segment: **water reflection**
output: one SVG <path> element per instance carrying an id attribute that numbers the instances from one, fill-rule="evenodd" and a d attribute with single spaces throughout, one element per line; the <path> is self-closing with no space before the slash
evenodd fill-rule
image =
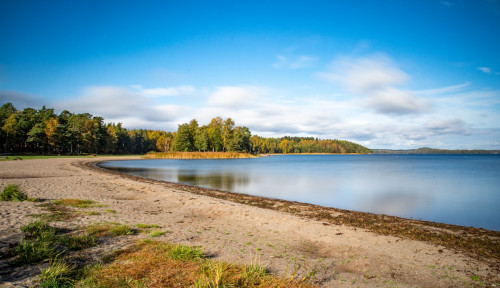
<path id="1" fill-rule="evenodd" d="M 380 193 L 375 193 L 370 197 L 363 199 L 361 204 L 362 210 L 377 213 L 392 215 L 400 215 L 408 217 L 412 217 L 416 211 L 431 204 L 432 202 L 432 195 L 419 193 L 418 191 L 407 191 L 393 190 Z"/>
<path id="2" fill-rule="evenodd" d="M 249 184 L 250 181 L 248 176 L 228 172 L 218 173 L 213 172 L 205 174 L 206 173 L 200 173 L 196 170 L 179 170 L 177 177 L 177 182 L 197 186 L 220 189 L 223 190 L 234 191 L 237 187 L 242 189 Z"/>
<path id="3" fill-rule="evenodd" d="M 148 168 L 113 167 L 103 166 L 107 169 L 122 173 L 129 174 L 152 179 L 173 182 L 177 182 L 189 185 L 204 187 L 209 188 L 214 188 L 222 190 L 233 191 L 235 190 L 240 191 L 245 190 L 245 187 L 249 185 L 250 180 L 248 176 L 236 173 L 226 172 L 209 172 L 193 169 L 170 169 Z"/>
<path id="4" fill-rule="evenodd" d="M 500 230 L 500 189 L 500 155 L 362 155 L 314 155 L 312 156 L 276 156 L 253 159 L 221 160 L 151 160 L 106 162 L 101 164 L 104 168 L 134 175 L 171 182 L 176 182 L 252 195 L 303 202 L 338 208 L 386 214 L 403 217 Z"/>

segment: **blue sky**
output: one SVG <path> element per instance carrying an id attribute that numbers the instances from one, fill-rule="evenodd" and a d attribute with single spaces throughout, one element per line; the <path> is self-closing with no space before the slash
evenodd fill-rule
<path id="1" fill-rule="evenodd" d="M 176 131 L 177 125 L 195 118 L 204 125 L 217 116 L 234 118 L 237 125 L 244 125 L 260 136 L 308 136 L 351 140 L 373 148 L 416 148 L 424 146 L 459 149 L 500 149 L 500 0 L 396 1 L 77 1 L 40 1 L 0 0 L 0 103 L 11 102 L 18 108 L 47 106 L 76 113 L 86 112 L 104 117 L 106 122 L 122 122 L 126 128 L 143 128 Z"/>

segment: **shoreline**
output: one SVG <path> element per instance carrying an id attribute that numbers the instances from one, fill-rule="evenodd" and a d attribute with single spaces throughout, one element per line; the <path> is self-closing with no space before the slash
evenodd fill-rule
<path id="1" fill-rule="evenodd" d="M 500 240 L 500 231 L 490 230 L 482 228 L 422 220 L 410 219 L 396 216 L 336 208 L 294 201 L 252 195 L 190 185 L 181 183 L 158 180 L 126 174 L 104 168 L 99 166 L 100 161 L 86 163 L 82 165 L 88 169 L 94 169 L 147 183 L 154 183 L 200 195 L 208 196 L 233 202 L 287 213 L 317 221 L 322 221 L 328 225 L 346 225 L 355 228 L 362 228 L 381 235 L 387 235 L 427 242 L 437 245 L 441 245 L 477 256 L 482 257 L 493 258 L 500 266 L 500 241 L 491 242 L 485 242 L 482 247 L 478 247 L 476 241 L 489 237 Z M 401 227 L 391 227 L 387 229 L 389 225 L 396 225 Z"/>
<path id="2" fill-rule="evenodd" d="M 57 225 L 76 226 L 92 223 L 115 222 L 134 226 L 140 223 L 159 225 L 167 233 L 156 240 L 202 247 L 214 260 L 245 264 L 258 262 L 274 274 L 286 277 L 311 277 L 311 283 L 320 287 L 342 287 L 348 285 L 363 287 L 397 286 L 412 287 L 432 287 L 500 285 L 500 263 L 497 251 L 500 234 L 493 231 L 371 214 L 233 193 L 125 175 L 93 166 L 96 162 L 125 159 L 140 159 L 139 157 L 111 158 L 48 159 L 0 162 L 0 189 L 14 182 L 31 197 L 37 197 L 44 203 L 66 198 L 92 199 L 103 207 L 79 211 L 96 213 L 78 213 L 72 221 Z M 29 215 L 44 212 L 39 202 L 0 202 L 0 244 L 2 249 L 20 240 L 19 227 L 34 219 Z M 35 281 L 39 266 L 17 268 L 0 273 L 0 283 L 22 285 Z M 149 235 L 140 234 L 133 236 L 122 236 L 112 243 L 100 244 L 89 257 L 98 261 L 103 251 L 121 249 L 140 239 L 149 239 Z M 451 235 L 439 241 L 458 240 L 477 245 L 482 238 L 492 242 L 494 247 L 486 251 L 480 244 L 473 247 L 435 244 L 424 239 L 411 239 L 416 236 Z M 412 234 L 410 230 L 419 228 L 422 233 Z"/>

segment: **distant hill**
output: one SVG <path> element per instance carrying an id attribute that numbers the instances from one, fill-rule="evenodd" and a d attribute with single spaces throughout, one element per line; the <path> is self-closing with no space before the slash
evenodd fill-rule
<path id="1" fill-rule="evenodd" d="M 500 150 L 456 150 L 440 149 L 425 147 L 415 149 L 400 150 L 384 149 L 371 149 L 374 154 L 500 154 Z"/>

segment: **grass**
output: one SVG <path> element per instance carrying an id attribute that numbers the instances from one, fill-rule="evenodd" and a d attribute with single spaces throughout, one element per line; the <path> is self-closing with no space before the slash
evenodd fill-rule
<path id="1" fill-rule="evenodd" d="M 160 228 L 160 226 L 155 224 L 147 224 L 139 223 L 135 225 L 137 226 L 136 227 L 140 229 L 159 228 Z"/>
<path id="2" fill-rule="evenodd" d="M 73 219 L 75 216 L 75 212 L 66 206 L 61 205 L 57 205 L 53 203 L 45 203 L 38 206 L 45 208 L 49 213 L 43 214 L 31 215 L 37 217 L 38 217 L 48 222 L 57 221 L 67 221 Z"/>
<path id="3" fill-rule="evenodd" d="M 152 231 L 148 234 L 152 237 L 159 237 L 164 235 L 168 233 L 170 233 L 172 232 L 167 230 L 165 231 L 155 230 L 153 231 Z"/>
<path id="4" fill-rule="evenodd" d="M 38 217 L 46 221 L 65 221 L 73 219 L 76 215 L 80 214 L 89 215 L 100 215 L 100 212 L 96 211 L 74 211 L 69 207 L 76 208 L 83 208 L 81 209 L 100 207 L 105 207 L 105 205 L 99 203 L 92 200 L 84 199 L 79 199 L 68 198 L 64 199 L 60 199 L 39 205 L 41 207 L 45 208 L 50 213 L 44 214 L 32 215 Z"/>
<path id="5" fill-rule="evenodd" d="M 155 241 L 141 241 L 132 249 L 121 252 L 112 263 L 102 266 L 97 266 L 87 271 L 86 275 L 75 285 L 79 287 L 194 287 L 198 288 L 213 287 L 304 287 L 314 287 L 307 283 L 294 281 L 278 278 L 270 274 L 263 268 L 257 265 L 249 266 L 242 266 L 234 265 L 224 262 L 218 262 L 207 259 L 200 248 Z"/>
<path id="6" fill-rule="evenodd" d="M 84 199 L 76 199 L 69 198 L 65 199 L 61 199 L 53 201 L 51 202 L 56 205 L 69 206 L 76 208 L 88 208 L 99 207 L 103 207 L 104 205 L 98 203 L 92 200 Z"/>
<path id="7" fill-rule="evenodd" d="M 64 158 L 85 158 L 106 157 L 130 157 L 134 156 L 139 157 L 144 156 L 139 154 L 135 155 L 116 155 L 110 154 L 108 155 L 15 155 L 7 156 L 0 158 L 0 161 L 24 160 L 43 159 Z"/>
<path id="8" fill-rule="evenodd" d="M 86 227 L 86 230 L 89 234 L 97 237 L 112 236 L 130 235 L 136 233 L 136 231 L 131 228 L 127 225 L 122 225 L 115 223 L 101 223 L 97 224 L 93 224 Z"/>
<path id="9" fill-rule="evenodd" d="M 253 158 L 257 157 L 249 153 L 229 152 L 153 152 L 145 155 L 144 158 L 155 159 L 227 159 L 248 158 Z"/>
<path id="10" fill-rule="evenodd" d="M 28 198 L 26 194 L 22 192 L 18 185 L 14 184 L 9 184 L 4 188 L 2 193 L 0 195 L 0 200 L 3 201 L 12 201 L 19 202 L 28 200 Z"/>
<path id="11" fill-rule="evenodd" d="M 14 247 L 12 254 L 17 256 L 14 263 L 18 265 L 29 264 L 50 261 L 62 256 L 70 250 L 77 251 L 97 245 L 96 238 L 92 235 L 83 233 L 75 235 L 66 235 L 62 234 L 62 231 L 51 226 L 46 222 L 41 220 L 37 220 L 21 227 L 21 231 L 25 234 L 23 239 Z"/>
<path id="12" fill-rule="evenodd" d="M 204 258 L 204 254 L 200 247 L 193 247 L 182 245 L 175 245 L 171 247 L 170 248 L 169 255 L 172 259 L 177 260 L 195 260 L 199 259 Z"/>
<path id="13" fill-rule="evenodd" d="M 41 274 L 39 276 L 40 280 L 39 287 L 46 288 L 73 287 L 76 278 L 79 273 L 79 269 L 76 265 L 68 263 L 63 260 L 54 260 L 50 262 L 49 267 L 41 270 Z"/>

